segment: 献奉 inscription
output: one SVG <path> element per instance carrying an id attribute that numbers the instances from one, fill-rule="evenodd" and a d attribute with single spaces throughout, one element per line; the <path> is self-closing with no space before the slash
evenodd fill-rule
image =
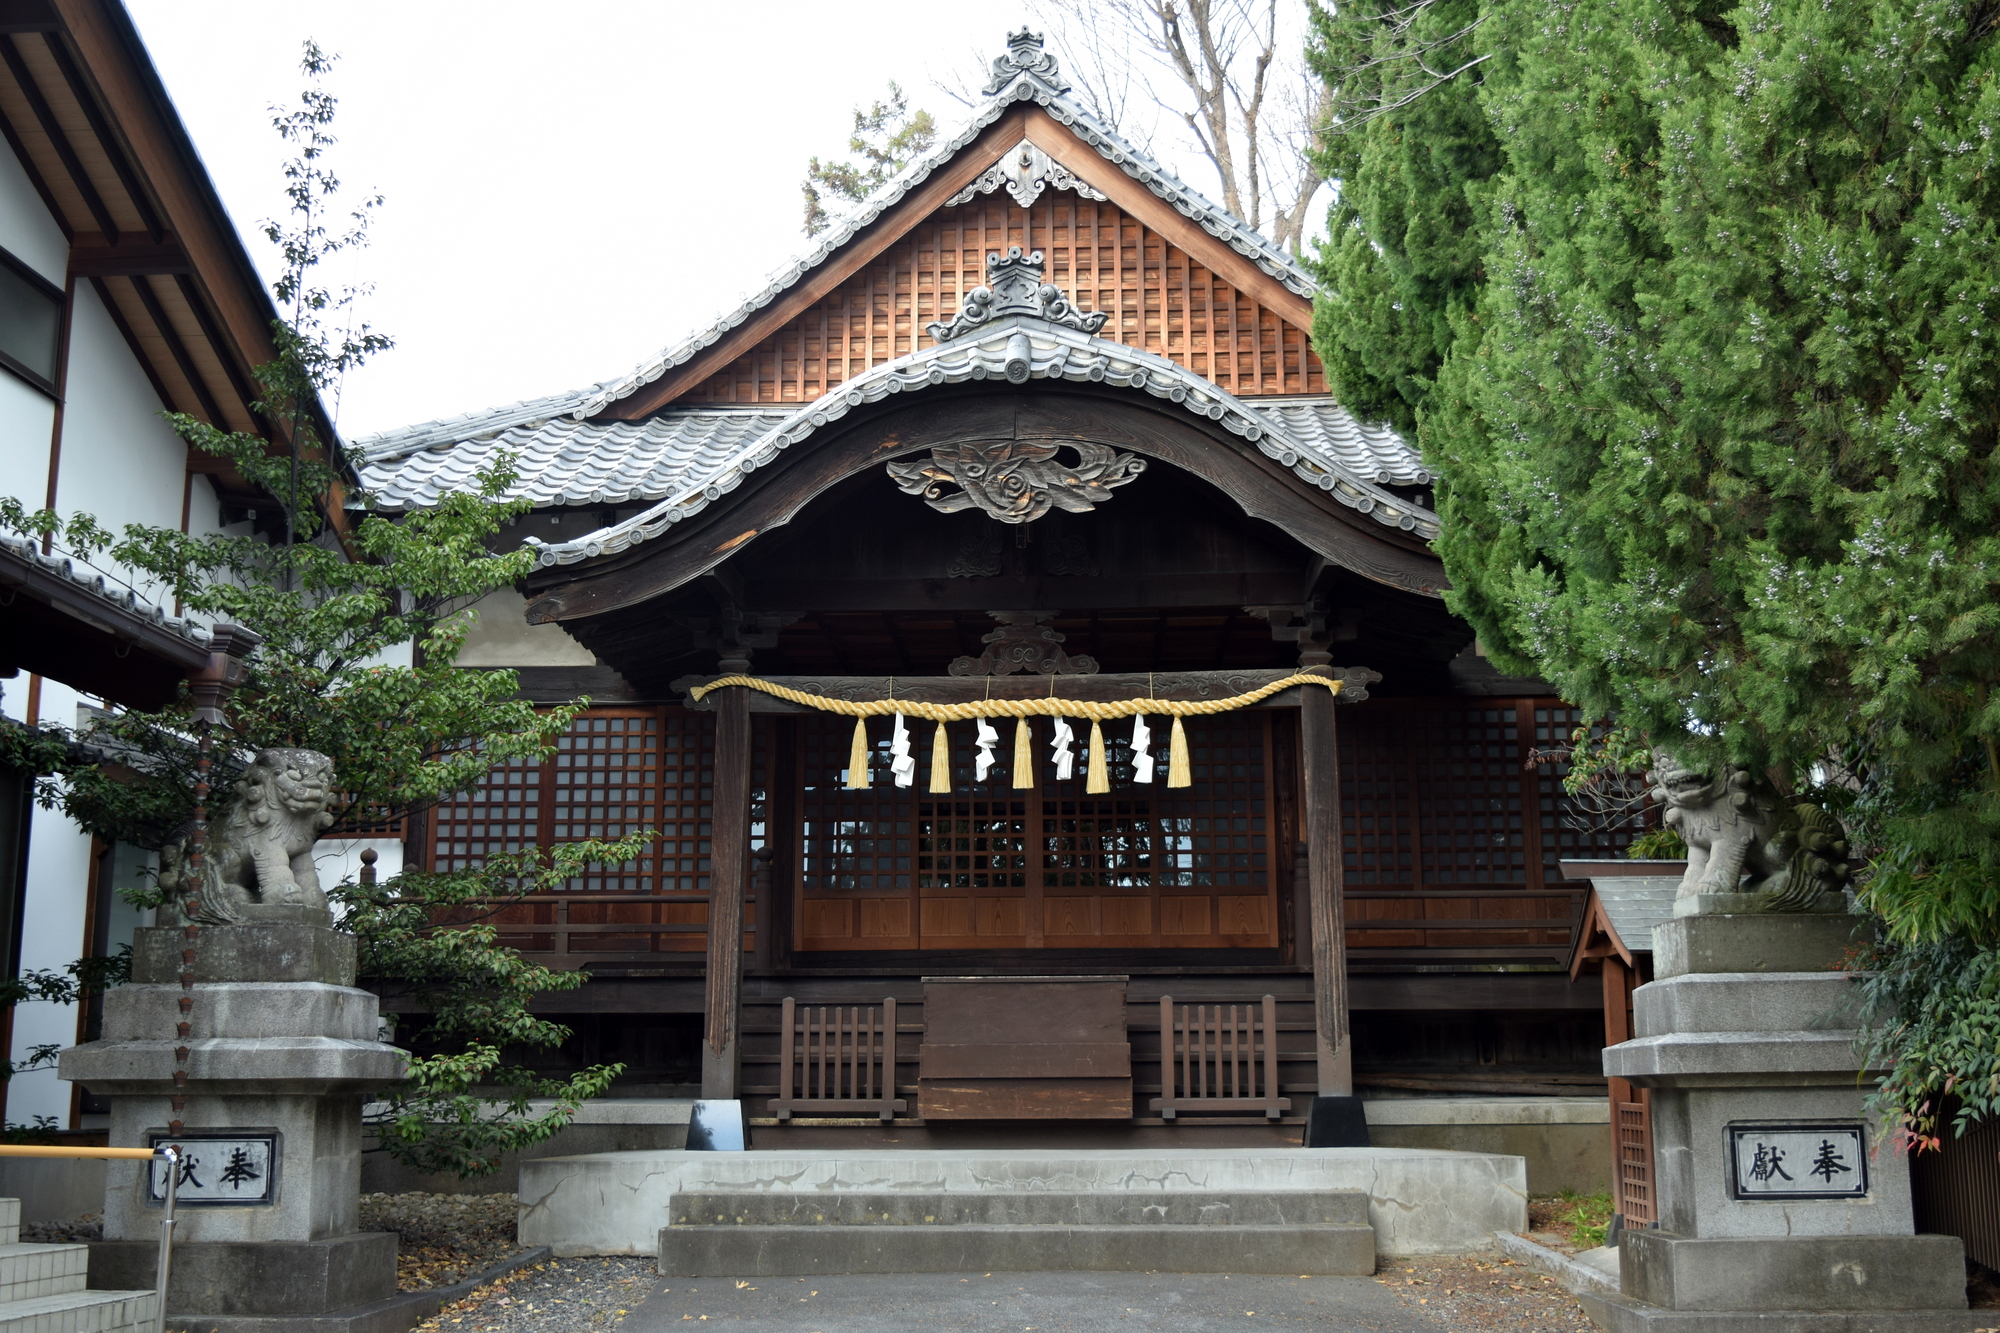
<path id="1" fill-rule="evenodd" d="M 277 1134 L 227 1131 L 173 1135 L 157 1132 L 149 1136 L 149 1145 L 155 1149 L 172 1144 L 181 1148 L 175 1201 L 182 1206 L 252 1206 L 274 1204 L 277 1155 Z M 151 1162 L 148 1202 L 157 1205 L 164 1201 L 169 1165 L 163 1158 Z"/>
<path id="2" fill-rule="evenodd" d="M 1865 1198 L 1868 1192 L 1865 1132 L 1859 1122 L 1734 1125 L 1728 1126 L 1732 1197 L 1739 1200 L 1832 1200 Z"/>

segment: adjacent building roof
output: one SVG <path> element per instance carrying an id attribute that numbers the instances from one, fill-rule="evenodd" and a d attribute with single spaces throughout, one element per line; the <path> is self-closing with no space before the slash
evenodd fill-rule
<path id="1" fill-rule="evenodd" d="M 1578 933 L 1571 971 L 1575 976 L 1594 926 L 1610 934 L 1612 947 L 1630 960 L 1633 955 L 1653 953 L 1653 929 L 1671 920 L 1682 879 L 1681 875 L 1601 875 L 1591 878 L 1592 892 L 1586 908 L 1586 928 Z"/>

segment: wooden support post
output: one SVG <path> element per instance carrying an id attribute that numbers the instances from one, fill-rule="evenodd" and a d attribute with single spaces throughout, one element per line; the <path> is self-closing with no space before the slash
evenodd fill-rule
<path id="1" fill-rule="evenodd" d="M 751 732 L 746 689 L 734 688 L 718 692 L 715 740 L 711 867 L 706 964 L 706 1030 L 703 1050 L 702 1095 L 704 1099 L 733 1099 L 739 1096 L 740 1048 L 739 1042 L 745 896 L 749 869 Z"/>
<path id="2" fill-rule="evenodd" d="M 1308 689 L 1300 700 L 1304 822 L 1308 855 L 1312 956 L 1318 1061 L 1318 1095 L 1351 1097 L 1353 1090 L 1343 909 L 1344 862 L 1342 848 L 1337 729 L 1334 699 L 1327 691 Z"/>

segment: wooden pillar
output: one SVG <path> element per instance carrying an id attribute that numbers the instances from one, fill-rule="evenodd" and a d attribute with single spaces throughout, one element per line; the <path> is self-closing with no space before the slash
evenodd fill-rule
<path id="1" fill-rule="evenodd" d="M 733 1099 L 739 1096 L 740 1048 L 739 1044 L 745 895 L 749 869 L 751 734 L 747 689 L 731 688 L 717 693 L 709 914 L 707 926 L 705 1042 L 702 1053 L 702 1096 L 706 1099 Z"/>
<path id="2" fill-rule="evenodd" d="M 1353 1088 L 1344 930 L 1344 860 L 1342 850 L 1336 706 L 1329 690 L 1303 689 L 1301 707 L 1304 826 L 1306 834 L 1311 923 L 1311 948 L 1318 1056 L 1318 1093 L 1322 1096 L 1352 1096 Z"/>

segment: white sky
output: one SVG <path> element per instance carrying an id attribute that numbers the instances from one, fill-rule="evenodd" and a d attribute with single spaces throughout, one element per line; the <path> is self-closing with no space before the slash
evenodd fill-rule
<path id="1" fill-rule="evenodd" d="M 340 99 L 334 167 L 355 197 L 376 189 L 386 196 L 372 242 L 349 276 L 375 285 L 362 315 L 399 345 L 345 385 L 338 421 L 347 437 L 583 386 L 621 373 L 732 305 L 803 244 L 799 185 L 807 158 L 842 153 L 854 103 L 876 99 L 894 77 L 948 127 L 965 114 L 932 81 L 980 73 L 1024 16 L 1018 3 L 960 6 L 881 0 L 837 7 L 786 0 L 727 3 L 647 0 L 126 0 L 229 210 L 267 272 L 274 256 L 255 225 L 281 208 L 283 146 L 270 127 L 272 103 L 296 103 L 300 41 L 310 36 L 341 57 L 328 84 Z M 1192 184 L 1206 181 L 1196 162 L 1174 161 Z"/>

